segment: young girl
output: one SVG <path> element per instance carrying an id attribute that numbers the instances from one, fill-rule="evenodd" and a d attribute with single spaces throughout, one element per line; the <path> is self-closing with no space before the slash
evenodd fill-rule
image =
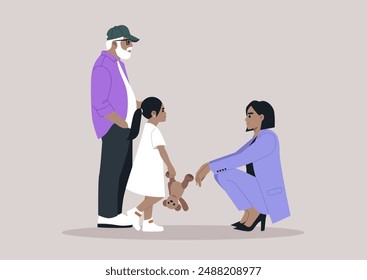
<path id="1" fill-rule="evenodd" d="M 145 199 L 135 208 L 130 209 L 127 214 L 134 228 L 139 231 L 141 229 L 140 224 L 140 218 L 144 212 L 144 219 L 142 227 L 142 231 L 149 232 L 159 232 L 165 229 L 161 226 L 155 224 L 152 218 L 153 205 L 162 199 L 165 195 L 164 163 L 167 167 L 170 177 L 174 177 L 176 173 L 174 168 L 170 161 L 167 153 L 165 149 L 166 144 L 162 135 L 157 126 L 160 122 L 166 122 L 166 114 L 165 109 L 161 101 L 155 97 L 149 97 L 142 102 L 141 107 L 143 116 L 149 120 L 145 125 L 127 186 L 127 189 L 135 193 L 145 196 Z"/>

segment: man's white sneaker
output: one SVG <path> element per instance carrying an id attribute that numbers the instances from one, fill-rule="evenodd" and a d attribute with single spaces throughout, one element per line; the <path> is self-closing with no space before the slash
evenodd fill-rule
<path id="1" fill-rule="evenodd" d="M 164 227 L 155 224 L 152 219 L 148 220 L 144 220 L 143 223 L 142 231 L 145 232 L 160 232 L 164 231 Z"/>
<path id="2" fill-rule="evenodd" d="M 133 226 L 127 216 L 121 213 L 121 214 L 111 218 L 107 218 L 102 216 L 98 216 L 98 220 L 97 225 L 98 227 L 111 228 L 128 228 Z"/>
<path id="3" fill-rule="evenodd" d="M 140 212 L 137 208 L 133 208 L 127 211 L 127 216 L 132 224 L 133 227 L 138 231 L 140 231 L 141 227 L 140 226 L 140 217 L 142 216 L 142 212 Z"/>

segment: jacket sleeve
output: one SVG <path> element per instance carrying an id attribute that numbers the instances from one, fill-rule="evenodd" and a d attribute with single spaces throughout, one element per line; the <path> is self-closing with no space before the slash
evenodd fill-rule
<path id="1" fill-rule="evenodd" d="M 245 149 L 241 149 L 237 152 L 215 160 L 209 162 L 210 170 L 215 174 L 237 168 L 256 161 L 261 159 L 267 156 L 273 152 L 275 148 L 277 142 L 275 136 L 269 133 L 267 133 L 259 137 L 253 144 L 249 146 Z"/>
<path id="2" fill-rule="evenodd" d="M 92 73 L 91 92 L 92 106 L 97 112 L 101 117 L 103 117 L 113 112 L 114 110 L 109 101 L 109 97 L 111 86 L 111 78 L 110 74 L 106 68 L 98 66 L 93 69 Z"/>

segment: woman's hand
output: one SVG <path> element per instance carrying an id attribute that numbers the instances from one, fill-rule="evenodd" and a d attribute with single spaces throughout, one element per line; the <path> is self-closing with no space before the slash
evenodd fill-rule
<path id="1" fill-rule="evenodd" d="M 196 184 L 200 186 L 201 188 L 201 184 L 205 177 L 210 171 L 209 163 L 204 163 L 197 172 L 195 178 Z"/>

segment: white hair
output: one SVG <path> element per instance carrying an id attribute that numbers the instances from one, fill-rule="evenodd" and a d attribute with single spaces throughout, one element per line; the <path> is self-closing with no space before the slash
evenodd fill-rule
<path id="1" fill-rule="evenodd" d="M 107 50 L 111 49 L 112 45 L 113 42 L 117 40 L 123 40 L 124 38 L 125 37 L 120 37 L 118 38 L 117 38 L 109 40 L 106 41 L 106 48 Z"/>

